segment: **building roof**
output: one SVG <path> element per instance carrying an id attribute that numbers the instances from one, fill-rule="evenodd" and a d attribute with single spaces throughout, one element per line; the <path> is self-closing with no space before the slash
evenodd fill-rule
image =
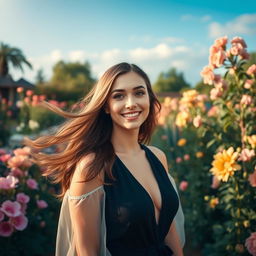
<path id="1" fill-rule="evenodd" d="M 22 78 L 17 81 L 14 81 L 10 75 L 6 75 L 8 76 L 3 76 L 5 77 L 0 76 L 0 88 L 13 88 L 22 87 L 26 89 L 32 89 L 36 86 L 35 85 Z"/>

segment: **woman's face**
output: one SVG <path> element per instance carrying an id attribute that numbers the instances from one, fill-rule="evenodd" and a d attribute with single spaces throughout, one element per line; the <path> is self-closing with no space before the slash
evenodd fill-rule
<path id="1" fill-rule="evenodd" d="M 143 78 L 134 72 L 130 72 L 119 76 L 118 77 L 113 84 L 110 95 L 107 101 L 106 113 L 109 113 L 113 122 L 113 126 L 118 126 L 127 129 L 136 129 L 140 127 L 147 118 L 149 113 L 150 102 L 146 84 Z"/>

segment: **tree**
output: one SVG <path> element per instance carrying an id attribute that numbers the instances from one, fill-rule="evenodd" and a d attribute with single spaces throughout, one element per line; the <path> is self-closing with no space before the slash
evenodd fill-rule
<path id="1" fill-rule="evenodd" d="M 36 76 L 35 77 L 35 82 L 37 85 L 41 84 L 45 82 L 45 78 L 44 73 L 42 68 L 40 68 L 37 72 Z"/>
<path id="2" fill-rule="evenodd" d="M 190 88 L 190 86 L 185 80 L 182 72 L 178 73 L 175 68 L 171 68 L 169 71 L 160 73 L 160 74 L 156 82 L 153 86 L 155 92 L 179 92 L 182 90 L 180 89 Z"/>
<path id="3" fill-rule="evenodd" d="M 67 100 L 77 101 L 86 94 L 88 93 L 95 81 L 96 80 L 92 77 L 90 65 L 88 62 L 83 63 L 75 62 L 68 62 L 60 61 L 54 65 L 52 77 L 50 78 L 49 82 L 38 84 L 37 91 L 42 94 L 46 94 L 48 98 L 52 98 L 60 101 Z"/>
<path id="4" fill-rule="evenodd" d="M 0 76 L 2 76 L 3 77 L 8 75 L 9 73 L 9 64 L 12 64 L 14 68 L 20 69 L 23 73 L 23 66 L 24 64 L 28 66 L 28 67 L 32 69 L 32 66 L 28 61 L 20 49 L 12 47 L 7 44 L 3 43 L 1 43 L 0 46 Z"/>

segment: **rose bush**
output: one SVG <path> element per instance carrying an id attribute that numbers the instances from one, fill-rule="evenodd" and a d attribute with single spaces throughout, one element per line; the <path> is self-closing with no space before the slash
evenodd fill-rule
<path id="1" fill-rule="evenodd" d="M 30 161 L 30 149 L 26 147 L 16 149 L 9 153 L 0 148 L 0 233 L 1 255 L 49 255 L 54 253 L 55 240 L 57 224 L 57 214 L 59 203 L 50 193 L 55 193 L 55 188 L 42 179 L 40 169 Z"/>

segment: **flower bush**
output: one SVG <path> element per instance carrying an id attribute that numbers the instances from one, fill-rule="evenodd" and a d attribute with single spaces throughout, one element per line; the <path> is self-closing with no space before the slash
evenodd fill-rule
<path id="1" fill-rule="evenodd" d="M 228 37 L 223 37 L 216 40 L 210 48 L 209 55 L 209 63 L 201 72 L 205 85 L 211 87 L 209 95 L 203 95 L 193 89 L 183 92 L 181 99 L 165 99 L 159 121 L 160 128 L 156 136 L 162 138 L 162 147 L 166 149 L 171 171 L 180 185 L 180 193 L 186 219 L 186 231 L 193 244 L 201 247 L 203 254 L 208 256 L 231 255 L 255 255 L 256 241 L 255 237 L 256 227 L 256 206 L 255 202 L 256 172 L 256 160 L 255 156 L 256 140 L 255 127 L 256 121 L 256 64 L 246 68 L 246 63 L 249 58 L 245 41 L 239 37 L 233 38 L 228 48 Z"/>
<path id="2" fill-rule="evenodd" d="M 30 161 L 30 150 L 27 146 L 22 148 L 18 148 L 9 153 L 4 150 L 0 149 L 0 233 L 1 255 L 46 255 L 54 252 L 57 220 L 57 210 L 60 203 L 49 194 L 55 192 L 55 188 L 42 179 L 40 169 Z"/>

